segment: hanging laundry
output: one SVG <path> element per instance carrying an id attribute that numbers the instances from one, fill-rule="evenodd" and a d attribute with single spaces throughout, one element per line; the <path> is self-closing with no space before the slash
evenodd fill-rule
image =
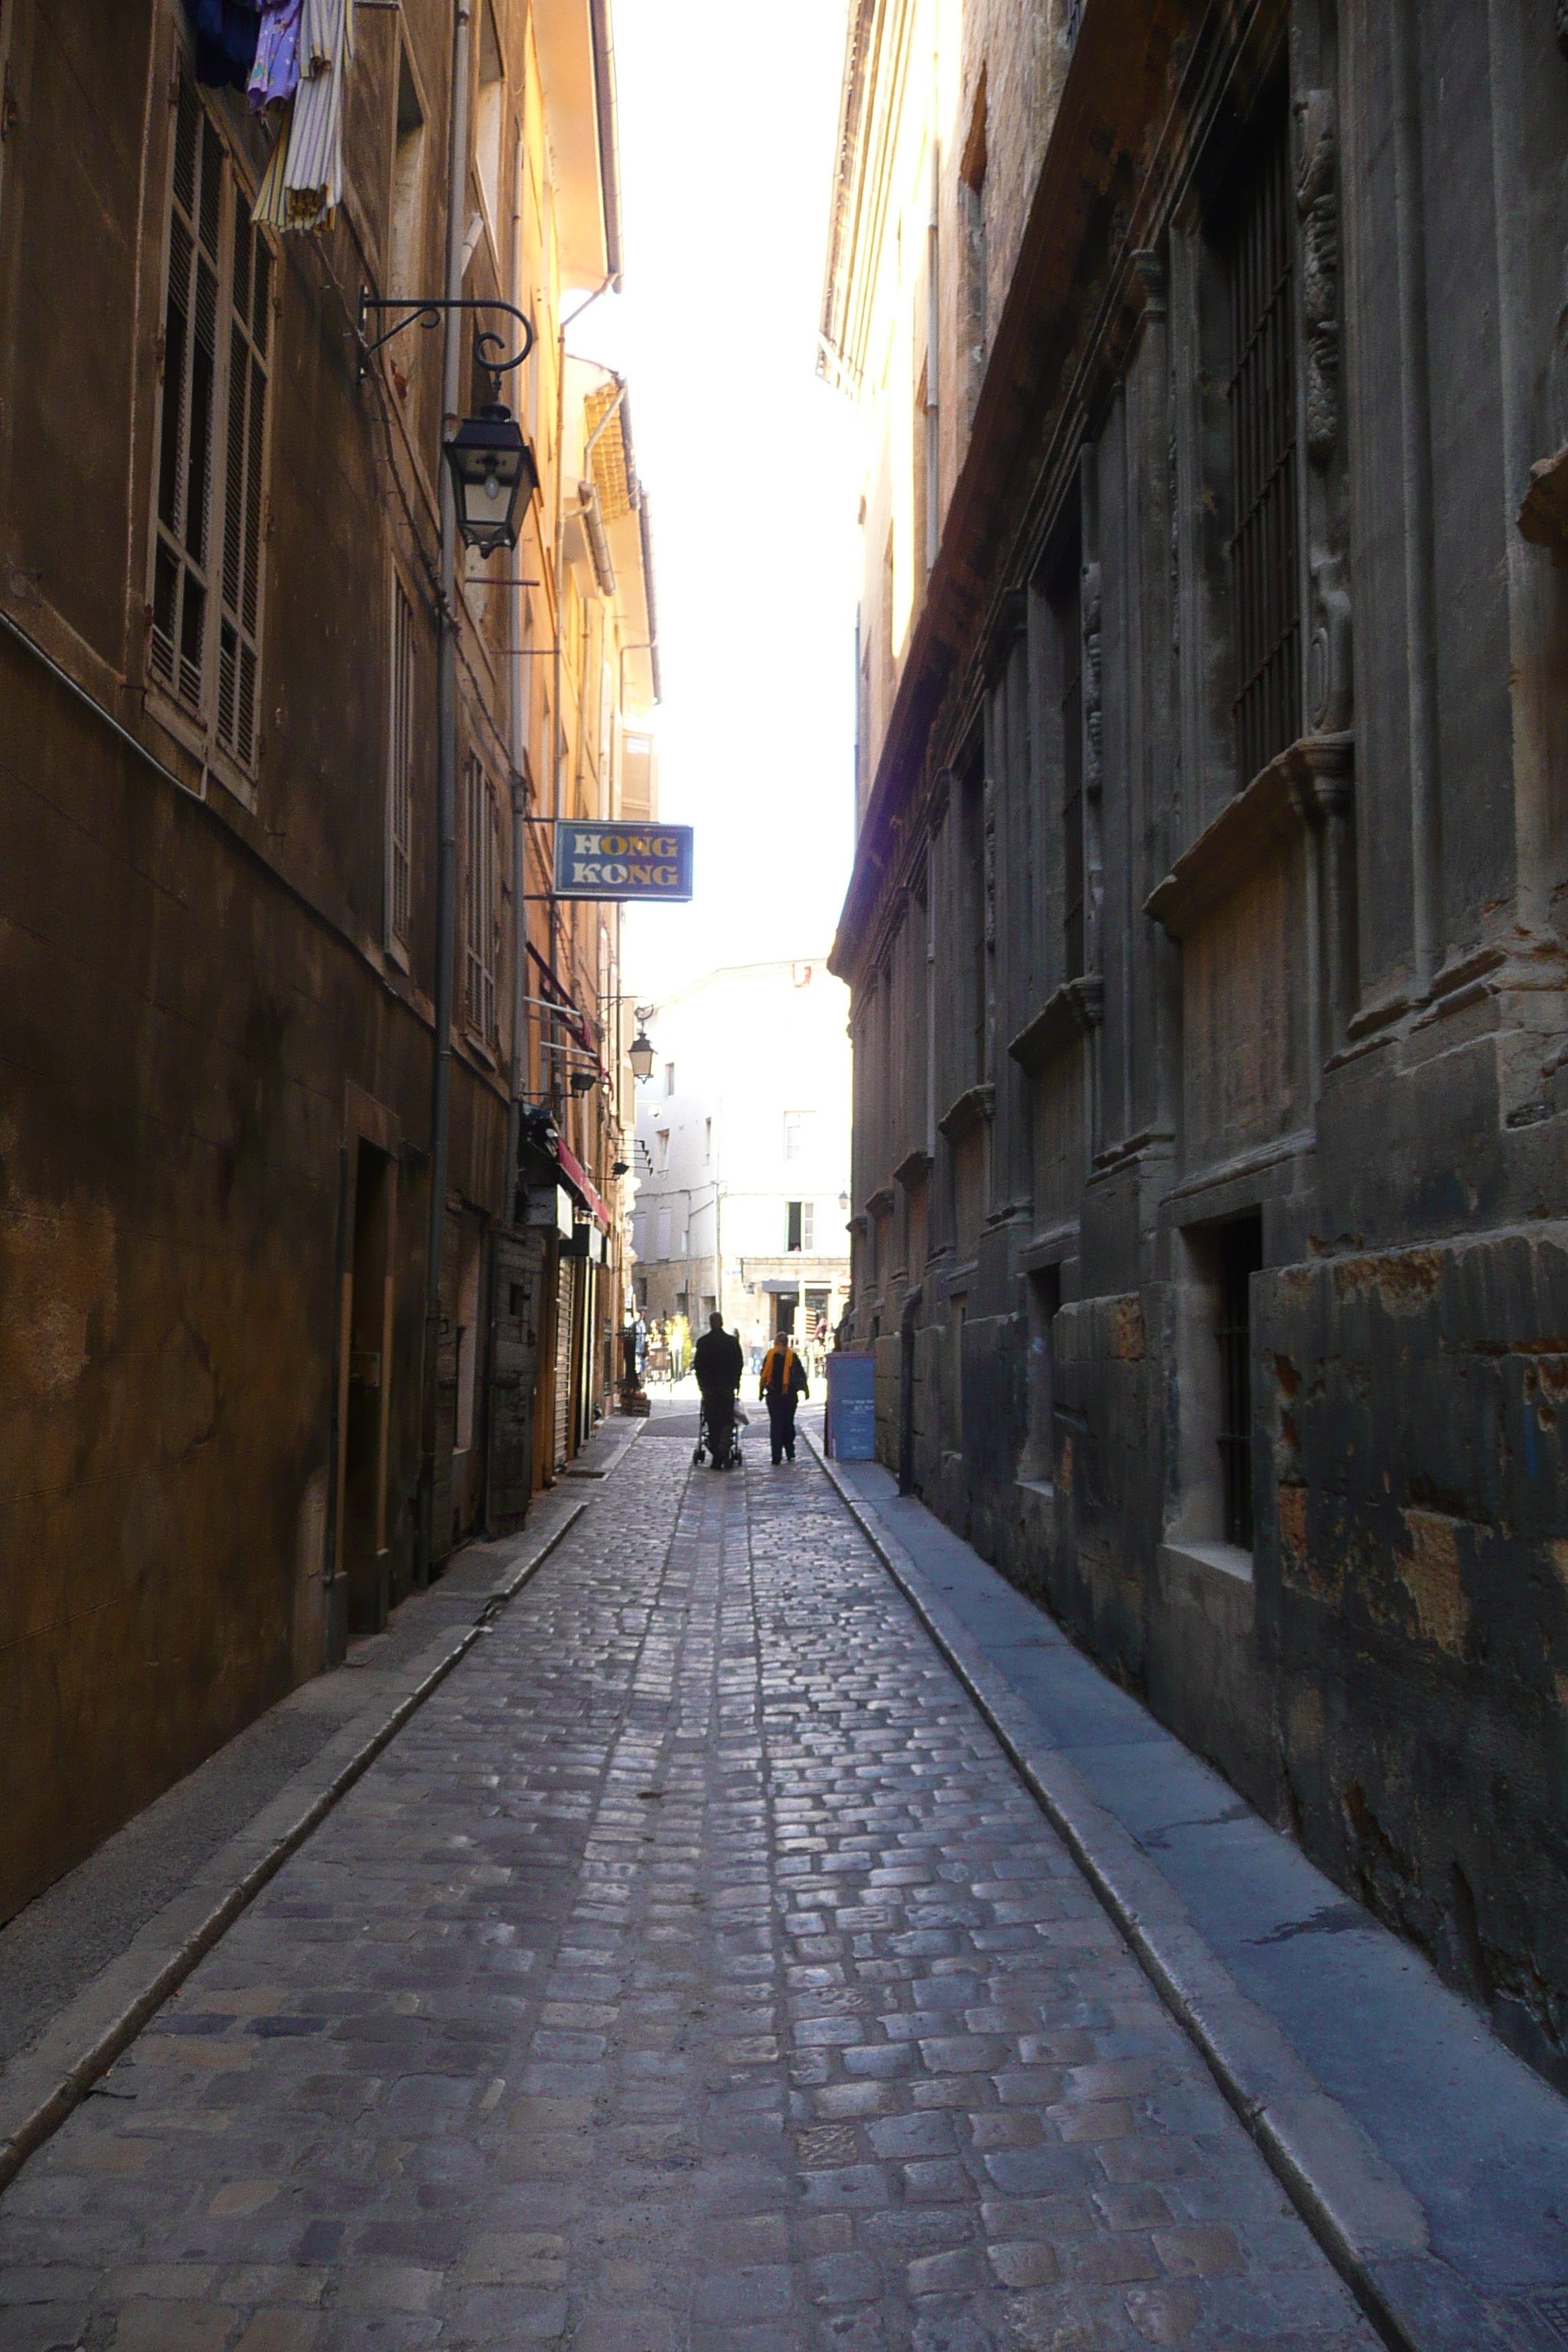
<path id="1" fill-rule="evenodd" d="M 262 0 L 262 14 L 255 62 L 249 79 L 249 103 L 254 111 L 293 98 L 300 78 L 303 0 Z"/>
<path id="2" fill-rule="evenodd" d="M 246 88 L 254 64 L 260 28 L 259 0 L 184 0 L 184 11 L 195 42 L 195 79 L 204 86 Z"/>
<path id="3" fill-rule="evenodd" d="M 279 230 L 305 230 L 327 226 L 342 194 L 343 77 L 353 55 L 353 0 L 302 0 L 299 47 L 299 78 L 257 198 L 253 219 Z"/>

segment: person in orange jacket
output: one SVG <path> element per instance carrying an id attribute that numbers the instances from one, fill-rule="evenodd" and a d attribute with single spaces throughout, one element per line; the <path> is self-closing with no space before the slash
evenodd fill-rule
<path id="1" fill-rule="evenodd" d="M 759 1395 L 768 1405 L 773 1463 L 776 1466 L 784 1457 L 795 1460 L 795 1414 L 799 1399 L 810 1394 L 805 1369 L 788 1337 L 781 1332 L 776 1336 L 762 1364 Z"/>

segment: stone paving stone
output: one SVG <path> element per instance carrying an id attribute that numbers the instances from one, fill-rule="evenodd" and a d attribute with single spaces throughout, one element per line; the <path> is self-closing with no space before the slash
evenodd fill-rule
<path id="1" fill-rule="evenodd" d="M 584 2352 L 1110 2352 L 1167 2343 L 1215 2352 L 1370 2352 L 1373 2337 L 973 1709 L 813 1465 L 721 1477 L 689 1469 L 689 1442 L 659 1437 L 657 1418 L 550 1562 L 0 2201 L 0 2352 L 416 2352 L 416 2347 L 563 2347 Z"/>

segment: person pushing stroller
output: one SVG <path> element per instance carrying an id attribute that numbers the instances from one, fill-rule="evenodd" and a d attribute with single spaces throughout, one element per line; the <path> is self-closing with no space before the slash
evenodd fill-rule
<path id="1" fill-rule="evenodd" d="M 700 1394 L 712 1466 L 716 1471 L 730 1465 L 733 1444 L 736 1397 L 745 1364 L 739 1339 L 724 1330 L 721 1313 L 714 1311 L 710 1316 L 710 1328 L 697 1343 L 692 1360 Z"/>
<path id="2" fill-rule="evenodd" d="M 776 1336 L 762 1365 L 759 1395 L 768 1405 L 773 1465 L 777 1465 L 783 1457 L 795 1460 L 795 1414 L 799 1400 L 810 1394 L 805 1369 L 787 1335 L 782 1332 Z"/>

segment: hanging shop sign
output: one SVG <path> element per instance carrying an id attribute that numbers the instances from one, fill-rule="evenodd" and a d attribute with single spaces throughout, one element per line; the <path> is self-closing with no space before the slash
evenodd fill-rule
<path id="1" fill-rule="evenodd" d="M 531 1184 L 526 1188 L 527 1223 L 531 1227 L 552 1225 L 563 1242 L 570 1244 L 573 1240 L 575 1220 L 574 1202 L 563 1184 Z"/>
<path id="2" fill-rule="evenodd" d="M 693 893 L 693 828 L 675 825 L 562 821 L 555 824 L 554 894 L 560 899 L 689 901 Z"/>

